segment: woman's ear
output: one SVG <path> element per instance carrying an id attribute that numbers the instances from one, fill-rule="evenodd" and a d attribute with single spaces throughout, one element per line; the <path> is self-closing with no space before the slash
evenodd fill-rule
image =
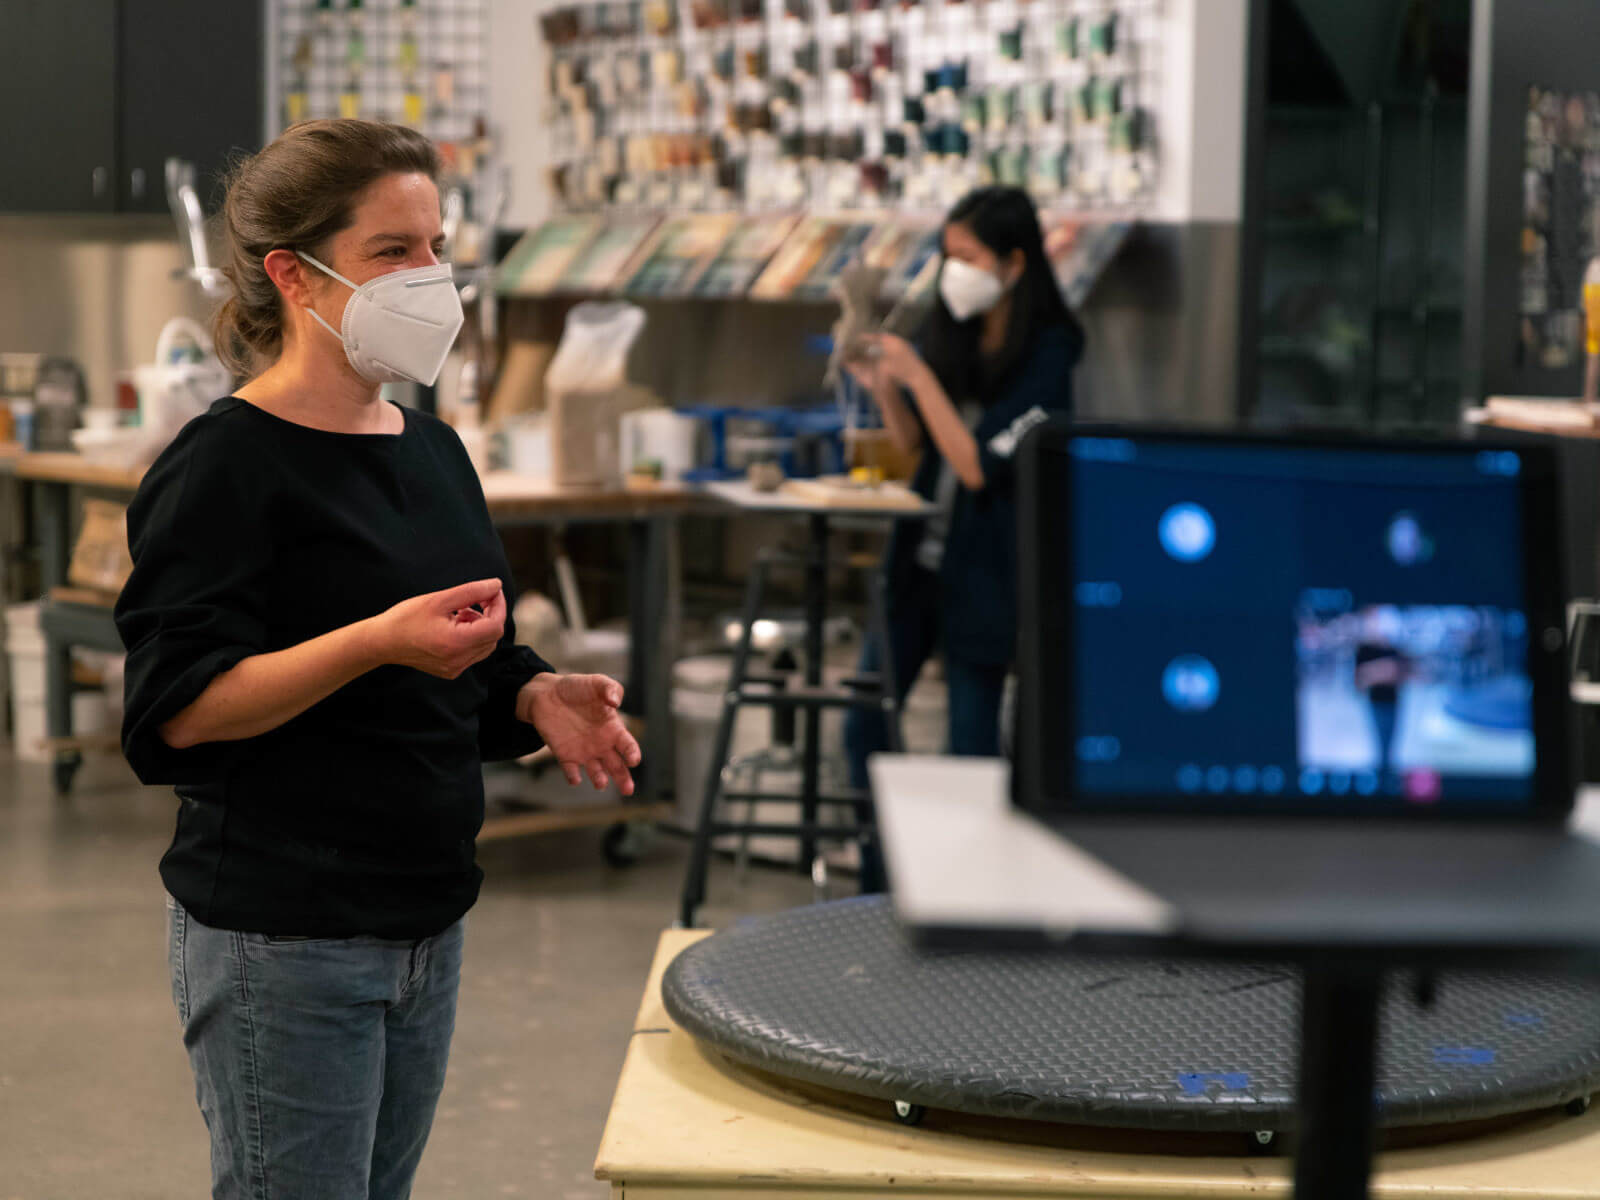
<path id="1" fill-rule="evenodd" d="M 312 298 L 311 281 L 309 277 L 312 269 L 290 250 L 275 249 L 267 254 L 263 261 L 264 269 L 286 301 L 295 308 L 310 306 Z"/>
<path id="2" fill-rule="evenodd" d="M 1015 248 L 1007 257 L 1005 261 L 1004 276 L 1008 288 L 1016 286 L 1020 281 L 1026 269 L 1026 258 L 1021 248 Z"/>

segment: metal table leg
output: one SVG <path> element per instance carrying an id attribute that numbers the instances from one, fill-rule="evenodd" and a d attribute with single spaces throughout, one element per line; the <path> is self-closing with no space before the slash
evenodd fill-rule
<path id="1" fill-rule="evenodd" d="M 35 513 L 40 544 L 41 580 L 43 594 L 48 597 L 52 589 L 65 584 L 70 553 L 70 488 L 66 483 L 35 481 Z M 71 644 L 46 633 L 46 734 L 53 739 L 72 737 Z M 69 788 L 72 774 L 82 757 L 75 751 L 58 752 L 56 763 L 57 791 L 63 793 Z"/>
<path id="2" fill-rule="evenodd" d="M 51 589 L 66 584 L 70 549 L 70 484 L 34 480 L 32 484 L 35 497 L 35 514 L 38 527 L 42 591 L 47 595 Z"/>
<path id="3" fill-rule="evenodd" d="M 668 517 L 653 517 L 629 522 L 628 586 L 630 618 L 630 656 L 624 710 L 645 720 L 643 759 L 637 779 L 641 801 L 653 803 L 659 800 L 665 785 L 673 776 L 670 694 L 670 669 L 677 656 L 678 616 L 676 597 L 676 521 Z"/>
<path id="4" fill-rule="evenodd" d="M 827 515 L 812 513 L 808 519 L 810 535 L 806 552 L 805 573 L 805 683 L 808 689 L 820 688 L 823 677 L 823 651 L 826 605 L 829 530 Z M 802 825 L 815 826 L 819 820 L 821 709 L 812 705 L 804 712 L 804 745 L 800 802 Z M 799 859 L 802 870 L 809 871 L 816 856 L 816 839 L 809 832 L 801 838 Z"/>

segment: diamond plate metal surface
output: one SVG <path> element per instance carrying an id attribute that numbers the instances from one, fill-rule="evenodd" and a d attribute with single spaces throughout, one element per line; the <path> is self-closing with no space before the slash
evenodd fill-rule
<path id="1" fill-rule="evenodd" d="M 794 1079 L 866 1096 L 982 1115 L 1149 1129 L 1209 1131 L 1285 1130 L 1293 1127 L 1300 983 L 1296 968 L 1067 955 L 916 951 L 903 939 L 884 897 L 872 897 L 804 908 L 742 923 L 688 948 L 668 969 L 662 987 L 667 1010 L 690 1034 L 736 1061 Z M 1419 1009 L 1403 976 L 1391 980 L 1382 1005 L 1377 1107 L 1382 1125 L 1439 1124 L 1501 1116 L 1560 1104 L 1600 1089 L 1600 985 L 1559 976 L 1504 972 L 1441 974 L 1433 1007 Z"/>

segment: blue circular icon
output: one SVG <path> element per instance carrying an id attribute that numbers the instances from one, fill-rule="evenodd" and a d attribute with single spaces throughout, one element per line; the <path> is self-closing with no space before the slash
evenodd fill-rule
<path id="1" fill-rule="evenodd" d="M 1182 791 L 1190 793 L 1198 792 L 1204 784 L 1204 773 L 1198 765 L 1192 764 L 1187 764 L 1179 769 L 1177 776 L 1178 785 Z"/>
<path id="2" fill-rule="evenodd" d="M 1346 795 L 1350 790 L 1352 781 L 1349 773 L 1335 772 L 1328 775 L 1328 783 L 1329 791 L 1337 795 Z"/>
<path id="3" fill-rule="evenodd" d="M 1261 773 L 1261 787 L 1264 792 L 1271 794 L 1276 794 L 1281 792 L 1286 784 L 1285 773 L 1280 767 L 1270 766 L 1263 769 Z"/>
<path id="4" fill-rule="evenodd" d="M 1401 512 L 1392 519 L 1385 535 L 1386 548 L 1393 559 L 1400 566 L 1408 567 L 1431 561 L 1434 551 L 1434 544 L 1417 517 L 1409 512 Z"/>
<path id="5" fill-rule="evenodd" d="M 1172 558 L 1184 563 L 1200 562 L 1211 553 L 1215 545 L 1215 525 L 1209 513 L 1197 504 L 1186 502 L 1169 507 L 1159 521 L 1159 535 L 1163 547 Z"/>
<path id="6" fill-rule="evenodd" d="M 1361 796 L 1373 796 L 1378 792 L 1380 784 L 1378 776 L 1374 771 L 1364 771 L 1357 774 L 1355 778 L 1355 789 Z"/>
<path id="7" fill-rule="evenodd" d="M 1307 768 L 1301 772 L 1299 782 L 1300 790 L 1309 795 L 1316 795 L 1321 793 L 1324 785 L 1324 776 L 1321 771 L 1313 768 Z"/>
<path id="8" fill-rule="evenodd" d="M 1204 712 L 1213 707 L 1219 695 L 1220 681 L 1217 672 L 1210 662 L 1198 655 L 1184 655 L 1173 660 L 1165 670 L 1162 682 L 1163 694 L 1170 705 L 1179 711 Z"/>
<path id="9" fill-rule="evenodd" d="M 1114 762 L 1120 755 L 1120 740 L 1114 737 L 1100 736 L 1090 736 L 1079 739 L 1078 747 L 1078 756 L 1081 762 Z"/>
<path id="10" fill-rule="evenodd" d="M 1228 791 L 1232 776 L 1230 770 L 1224 766 L 1213 766 L 1208 771 L 1206 777 L 1207 790 L 1215 794 L 1222 794 Z"/>
<path id="11" fill-rule="evenodd" d="M 1236 792 L 1243 794 L 1253 793 L 1256 789 L 1261 776 L 1255 767 L 1246 765 L 1238 767 L 1234 773 L 1234 788 Z"/>

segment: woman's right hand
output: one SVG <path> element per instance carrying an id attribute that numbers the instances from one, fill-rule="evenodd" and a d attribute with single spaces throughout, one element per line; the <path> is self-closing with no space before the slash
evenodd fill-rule
<path id="1" fill-rule="evenodd" d="M 879 369 L 875 362 L 846 360 L 845 369 L 858 385 L 870 394 L 877 403 L 880 383 Z"/>
<path id="2" fill-rule="evenodd" d="M 507 607 L 500 579 L 479 580 L 446 590 L 416 596 L 397 604 L 374 619 L 379 637 L 379 653 L 385 663 L 409 666 L 441 679 L 454 679 L 492 653 L 504 631 Z"/>

